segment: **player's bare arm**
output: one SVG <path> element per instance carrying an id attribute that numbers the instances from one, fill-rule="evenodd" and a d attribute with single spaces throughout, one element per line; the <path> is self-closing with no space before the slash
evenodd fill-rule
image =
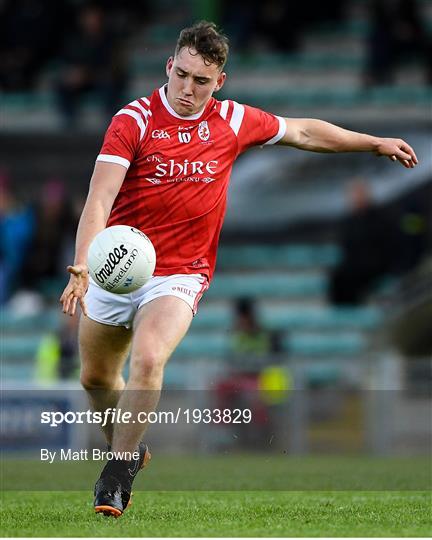
<path id="1" fill-rule="evenodd" d="M 387 156 L 393 161 L 398 161 L 407 168 L 413 168 L 418 162 L 417 156 L 409 144 L 401 139 L 389 138 L 383 138 L 348 130 L 327 122 L 315 119 L 291 119 L 286 118 L 287 131 L 278 144 L 293 146 L 300 149 L 317 152 L 372 152 L 379 156 Z"/>
<path id="2" fill-rule="evenodd" d="M 77 231 L 75 257 L 74 264 L 67 267 L 70 277 L 69 281 L 59 301 L 63 304 L 63 312 L 73 316 L 76 311 L 77 302 L 79 303 L 84 314 L 87 315 L 84 297 L 88 288 L 89 281 L 87 263 L 87 254 L 89 245 L 96 234 L 105 228 L 113 203 L 123 182 L 126 172 L 126 168 L 119 164 L 101 162 L 97 162 L 91 179 L 89 192 L 80 220 Z"/>

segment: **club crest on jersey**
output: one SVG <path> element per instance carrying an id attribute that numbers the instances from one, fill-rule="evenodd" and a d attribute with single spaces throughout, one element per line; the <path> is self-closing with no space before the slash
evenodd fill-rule
<path id="1" fill-rule="evenodd" d="M 210 132 L 207 121 L 202 121 L 199 125 L 198 130 L 198 134 L 199 138 L 203 141 L 207 141 L 208 140 L 210 136 Z"/>

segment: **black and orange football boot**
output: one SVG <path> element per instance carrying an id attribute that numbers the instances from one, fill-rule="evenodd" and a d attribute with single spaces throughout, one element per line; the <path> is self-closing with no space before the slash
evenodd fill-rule
<path id="1" fill-rule="evenodd" d="M 130 461 L 124 460 L 109 460 L 96 483 L 94 491 L 94 508 L 96 513 L 101 513 L 107 516 L 120 517 L 126 508 L 131 504 L 132 484 L 139 471 L 147 465 L 151 458 L 151 454 L 147 446 L 142 441 L 139 445 L 139 456 L 137 460 Z"/>

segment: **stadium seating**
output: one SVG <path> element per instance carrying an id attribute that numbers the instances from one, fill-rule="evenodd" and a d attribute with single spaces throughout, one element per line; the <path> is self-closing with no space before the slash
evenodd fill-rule
<path id="1" fill-rule="evenodd" d="M 208 298 L 237 298 L 240 296 L 265 297 L 272 297 L 276 298 L 285 297 L 300 297 L 318 295 L 323 294 L 326 289 L 326 279 L 323 275 L 312 272 L 309 274 L 291 274 L 270 272 L 262 273 L 258 272 L 249 274 L 245 273 L 233 273 L 216 275 L 213 281 L 212 285 L 207 294 Z"/>
<path id="2" fill-rule="evenodd" d="M 307 305 L 288 302 L 278 306 L 273 303 L 261 303 L 259 311 L 260 319 L 266 328 L 281 331 L 290 331 L 294 329 L 322 330 L 349 329 L 369 330 L 374 328 L 382 321 L 382 315 L 379 309 L 374 306 L 351 308 L 333 308 L 315 304 Z M 233 311 L 229 303 L 212 303 L 204 301 L 203 305 L 199 308 L 199 315 L 193 320 L 192 330 L 208 330 L 214 328 L 231 328 L 233 321 Z"/>
<path id="3" fill-rule="evenodd" d="M 278 332 L 281 336 L 282 348 L 290 358 L 307 358 L 322 361 L 329 358 L 347 359 L 362 356 L 367 350 L 369 333 L 378 327 L 382 320 L 382 313 L 377 306 L 365 306 L 353 308 L 332 308 L 326 304 L 327 270 L 338 261 L 340 254 L 335 245 L 292 244 L 288 245 L 258 245 L 222 246 L 216 275 L 211 287 L 200 304 L 199 313 L 193 321 L 191 329 L 175 353 L 167 371 L 168 380 L 180 380 L 178 367 L 188 361 L 229 361 L 232 351 L 233 301 L 245 295 L 256 299 L 258 316 L 264 327 Z M 1 321 L 2 342 L 3 378 L 7 380 L 31 380 L 34 375 L 35 359 L 43 338 L 58 333 L 62 315 L 56 304 L 41 314 L 18 315 L 4 308 Z"/>
<path id="4" fill-rule="evenodd" d="M 221 246 L 218 255 L 218 270 L 246 269 L 249 270 L 268 268 L 270 260 L 273 268 L 283 267 L 287 268 L 310 267 L 315 265 L 322 266 L 331 266 L 339 262 L 341 256 L 340 251 L 337 246 L 333 244 L 313 245 L 289 245 L 285 246 L 261 244 L 261 245 Z"/>
<path id="5" fill-rule="evenodd" d="M 411 112 L 417 110 L 421 120 L 423 111 L 428 110 L 432 93 L 422 82 L 421 71 L 415 61 L 408 69 L 403 68 L 400 72 L 395 85 L 363 91 L 362 82 L 365 60 L 365 44 L 369 28 L 366 14 L 368 5 L 361 0 L 350 0 L 345 7 L 347 18 L 342 22 L 309 28 L 303 36 L 300 51 L 289 54 L 257 51 L 247 54 L 240 54 L 233 49 L 227 68 L 230 76 L 220 94 L 221 98 L 236 96 L 237 100 L 272 109 L 278 112 L 307 114 L 308 109 L 336 108 L 340 111 L 346 108 L 351 115 L 356 108 L 360 113 L 360 119 L 367 112 L 378 117 L 393 117 L 395 106 L 411 107 Z M 138 27 L 128 41 L 130 84 L 125 101 L 147 93 L 160 84 L 161 69 L 172 50 L 172 45 L 176 38 L 181 21 L 188 22 L 187 16 L 179 7 L 177 15 L 173 17 L 174 25 L 163 16 L 142 28 Z M 39 87 L 35 92 L 9 93 L 2 96 L 3 105 L 8 129 L 32 126 L 58 128 L 55 112 L 55 101 L 52 90 L 52 81 L 58 67 L 53 62 L 41 76 Z M 432 12 L 428 0 L 424 0 L 419 2 L 427 25 L 432 28 Z M 98 108 L 97 98 L 91 95 L 86 101 L 86 114 L 82 116 L 90 122 L 91 112 Z M 104 125 L 105 120 L 100 116 L 92 125 Z M 273 83 L 267 84 L 270 76 Z M 170 11 L 175 10 L 175 6 L 171 6 Z"/>
<path id="6" fill-rule="evenodd" d="M 40 331 L 38 332 L 49 331 L 57 331 L 60 325 L 60 321 L 58 313 L 56 309 L 46 310 L 42 317 L 40 313 L 25 316 L 17 314 L 12 311 L 7 309 L 2 309 L 1 328 L 3 332 L 18 333 Z"/>
<path id="7" fill-rule="evenodd" d="M 319 333 L 303 332 L 293 336 L 287 335 L 283 341 L 284 350 L 290 354 L 309 357 L 330 355 L 334 356 L 345 355 L 358 355 L 365 351 L 366 343 L 364 337 L 360 334 L 352 332 L 334 332 L 329 335 Z M 228 357 L 232 353 L 231 338 L 230 333 L 215 332 L 190 333 L 183 341 L 175 353 L 175 357 L 196 357 L 219 358 Z"/>
<path id="8" fill-rule="evenodd" d="M 23 360 L 28 359 L 34 359 L 37 350 L 41 341 L 42 333 L 33 333 L 28 335 L 18 335 L 2 336 L 2 350 L 3 362 L 7 365 L 8 361 L 15 361 L 19 359 Z"/>

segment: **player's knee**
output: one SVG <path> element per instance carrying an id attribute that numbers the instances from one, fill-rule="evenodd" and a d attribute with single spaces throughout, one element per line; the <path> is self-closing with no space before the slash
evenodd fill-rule
<path id="1" fill-rule="evenodd" d="M 134 378 L 142 380 L 147 380 L 159 377 L 163 372 L 164 363 L 164 359 L 161 355 L 154 352 L 149 352 L 147 353 L 138 355 L 134 358 L 132 363 L 133 369 L 131 374 Z"/>
<path id="2" fill-rule="evenodd" d="M 80 381 L 82 386 L 85 390 L 108 389 L 112 388 L 114 383 L 112 375 L 108 378 L 108 374 L 102 373 L 89 373 L 85 371 L 81 372 Z"/>

